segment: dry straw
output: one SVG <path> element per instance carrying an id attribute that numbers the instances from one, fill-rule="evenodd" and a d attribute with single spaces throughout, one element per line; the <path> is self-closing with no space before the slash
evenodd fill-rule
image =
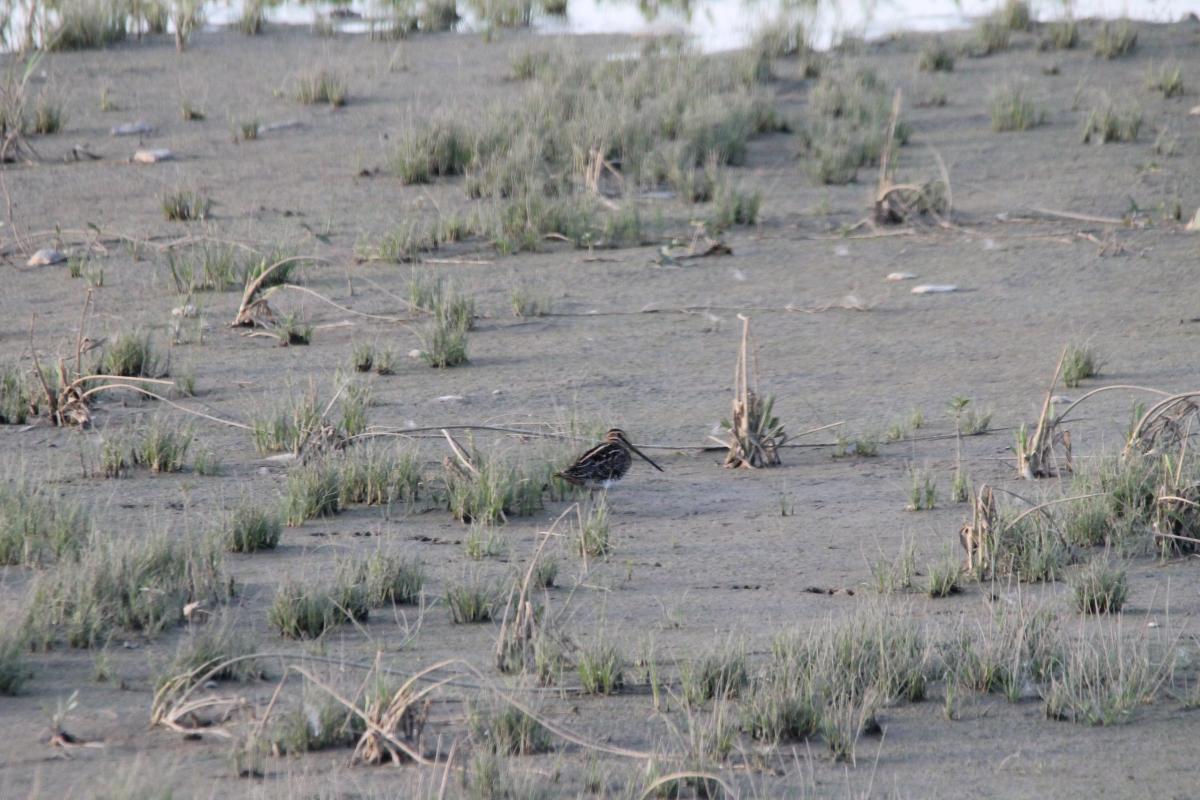
<path id="1" fill-rule="evenodd" d="M 733 399 L 731 420 L 722 423 L 729 435 L 728 448 L 725 464 L 726 468 L 757 468 L 777 466 L 780 462 L 778 450 L 788 440 L 782 421 L 772 414 L 774 398 L 770 396 L 763 398 L 757 392 L 757 376 L 751 377 L 749 367 L 749 317 L 738 314 L 743 323 L 742 339 L 735 374 L 735 395 Z"/>

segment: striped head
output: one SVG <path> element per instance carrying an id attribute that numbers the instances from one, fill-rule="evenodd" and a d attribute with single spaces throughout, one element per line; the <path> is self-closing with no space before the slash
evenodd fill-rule
<path id="1" fill-rule="evenodd" d="M 631 452 L 637 455 L 649 463 L 657 470 L 661 472 L 663 469 L 643 453 L 629 441 L 624 431 L 618 428 L 613 428 L 608 431 L 605 436 L 605 442 L 618 445 L 626 450 Z"/>

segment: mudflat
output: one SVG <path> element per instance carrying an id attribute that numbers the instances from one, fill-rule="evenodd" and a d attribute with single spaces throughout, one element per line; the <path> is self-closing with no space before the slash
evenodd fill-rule
<path id="1" fill-rule="evenodd" d="M 819 78 L 800 57 L 778 56 L 760 85 L 788 128 L 753 136 L 721 180 L 762 202 L 751 224 L 705 225 L 715 201 L 687 204 L 676 191 L 615 190 L 621 163 L 602 168 L 603 210 L 635 208 L 645 225 L 636 240 L 608 249 L 542 232 L 515 254 L 476 232 L 389 260 L 386 242 L 414 224 L 494 212 L 503 199 L 472 199 L 457 174 L 408 185 L 393 170 L 404 133 L 449 118 L 469 129 L 506 107 L 519 114 L 530 85 L 511 74 L 527 51 L 598 62 L 647 47 L 626 37 L 421 34 L 396 43 L 272 26 L 259 36 L 198 32 L 181 55 L 166 37 L 45 56 L 27 87 L 60 98 L 64 130 L 25 138 L 3 172 L 0 358 L 38 396 L 34 366 L 110 365 L 122 336 L 148 336 L 157 361 L 145 394 L 113 387 L 88 398 L 89 425 L 53 424 L 46 410 L 0 429 L 8 531 L 22 496 L 79 518 L 79 546 L 36 557 L 14 553 L 0 583 L 10 664 L 23 677 L 3 708 L 2 796 L 215 797 L 853 796 L 1184 797 L 1193 795 L 1198 597 L 1186 501 L 1171 540 L 1154 512 L 1174 496 L 1146 477 L 1138 518 L 1103 474 L 1137 472 L 1125 447 L 1135 400 L 1150 408 L 1161 394 L 1113 389 L 1086 399 L 1068 423 L 1073 471 L 1022 481 L 1013 450 L 1019 428 L 1034 432 L 1049 389 L 1060 409 L 1102 385 L 1135 385 L 1173 394 L 1198 388 L 1197 234 L 1184 225 L 1200 207 L 1194 84 L 1200 81 L 1200 22 L 1136 26 L 1136 49 L 1112 60 L 1091 51 L 1101 23 L 1081 22 L 1078 48 L 1039 50 L 1040 33 L 1015 32 L 1007 49 L 929 73 L 916 67 L 932 37 L 903 36 L 822 54 Z M 908 141 L 890 152 L 896 183 L 943 187 L 935 213 L 875 224 L 876 159 L 848 183 L 822 184 L 801 141 L 821 79 L 869 68 L 890 98 L 897 87 Z M 775 468 L 736 470 L 722 467 L 743 316 L 750 317 L 752 369 L 790 437 Z M 363 616 L 346 593 L 313 639 L 282 636 L 283 591 L 374 585 L 350 566 L 373 559 L 424 571 L 413 603 L 386 595 Z M 1046 570 L 988 564 L 963 574 L 959 532 L 985 484 L 1003 507 L 996 526 L 1032 536 Z M 616 426 L 665 470 L 640 462 L 604 496 L 572 491 L 550 476 Z M 221 259 L 263 267 L 296 258 L 286 287 L 261 293 L 256 326 L 231 326 L 245 300 L 243 276 L 220 292 L 181 283 L 180 269 Z M 381 505 L 349 494 L 311 516 L 295 504 L 306 480 L 369 457 L 388 462 Z M 137 572 L 138 552 L 188 564 L 170 589 L 132 577 L 112 610 L 88 610 L 69 589 Z M 440 303 L 449 293 L 474 303 L 463 365 L 429 366 Z M 493 520 L 447 510 L 488 471 L 529 489 Z M 229 552 L 237 509 L 257 509 L 282 529 L 269 549 Z M 254 654 L 254 669 L 167 684 L 206 662 L 184 659 L 204 636 L 219 643 L 212 658 Z M 1078 598 L 1089 568 L 1123 583 L 1120 613 L 1084 614 Z M 1088 115 L 1102 109 L 1141 120 L 1132 141 L 1082 142 Z M 321 69 L 344 81 L 345 105 L 297 103 L 297 83 Z M 1072 389 L 1050 381 L 1067 345 L 1094 353 L 1100 369 Z M 189 436 L 185 454 L 155 471 L 142 443 L 156 430 Z M 995 132 L 994 105 L 1016 89 L 1039 125 Z M 301 448 L 272 440 L 268 427 L 310 398 Z M 211 202 L 202 220 L 167 220 L 163 200 L 184 192 Z M 355 742 L 375 730 L 377 747 L 404 745 L 390 765 L 354 764 Z M 492 607 L 491 621 L 455 624 L 464 592 Z M 1151 451 L 1144 469 L 1192 463 L 1190 450 Z M 1183 96 L 1148 87 L 1171 64 L 1182 72 Z M 407 722 L 383 728 L 378 707 L 411 701 Z M 39 248 L 61 250 L 66 263 L 27 266 Z M 497 669 L 497 641 L 517 643 L 508 672 Z M 132 612 L 158 591 L 170 601 L 147 618 Z M 169 149 L 168 161 L 135 163 L 135 151 Z M 512 637 L 524 599 L 531 638 Z M 151 132 L 115 137 L 114 127 L 142 121 Z M 952 50 L 975 41 L 968 32 L 941 37 Z M 926 590 L 936 576 L 955 584 L 942 598 Z M 916 284 L 953 285 L 949 293 L 913 294 Z M 413 497 L 392 491 L 411 466 Z M 717 240 L 730 252 L 686 257 Z M 366 419 L 347 433 L 349 404 Z"/>

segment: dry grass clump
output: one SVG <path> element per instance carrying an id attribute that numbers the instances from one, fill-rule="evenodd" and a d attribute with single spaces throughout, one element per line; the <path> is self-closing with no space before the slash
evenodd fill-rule
<path id="1" fill-rule="evenodd" d="M 347 86 L 344 79 L 336 73 L 326 69 L 320 69 L 301 76 L 296 79 L 293 90 L 293 95 L 296 101 L 306 105 L 325 103 L 335 108 L 345 105 L 347 98 Z"/>
<path id="2" fill-rule="evenodd" d="M 336 465 L 327 460 L 319 460 L 294 469 L 288 474 L 283 506 L 285 523 L 290 527 L 296 527 L 311 519 L 336 515 L 341 508 L 341 473 Z"/>
<path id="3" fill-rule="evenodd" d="M 1137 32 L 1127 20 L 1105 21 L 1096 36 L 1093 47 L 1093 51 L 1096 56 L 1108 59 L 1114 59 L 1131 53 L 1137 48 Z"/>
<path id="4" fill-rule="evenodd" d="M 776 638 L 770 660 L 754 682 L 748 703 L 747 730 L 763 739 L 809 736 L 819 730 L 838 760 L 853 761 L 856 742 L 863 733 L 877 728 L 873 714 L 882 704 L 899 701 L 914 702 L 922 699 L 935 672 L 931 648 L 915 620 L 904 614 L 893 614 L 880 605 L 870 605 L 853 612 L 846 620 L 832 621 L 813 631 L 786 633 Z"/>
<path id="5" fill-rule="evenodd" d="M 1046 112 L 1038 108 L 1028 96 L 1026 87 L 1019 84 L 1008 84 L 993 91 L 988 104 L 992 130 L 998 132 L 1024 131 L 1043 124 L 1046 118 Z"/>
<path id="6" fill-rule="evenodd" d="M 1033 20 L 1029 4 L 1023 0 L 1006 0 L 1003 6 L 994 13 L 997 21 L 1013 31 L 1029 31 L 1033 26 Z"/>
<path id="7" fill-rule="evenodd" d="M 1005 20 L 994 15 L 983 19 L 977 25 L 975 31 L 975 54 L 979 56 L 985 56 L 1005 51 L 1009 48 L 1011 37 L 1011 29 Z"/>
<path id="8" fill-rule="evenodd" d="M 549 297 L 524 286 L 514 286 L 510 293 L 510 303 L 514 316 L 520 318 L 527 318 L 543 316 L 552 313 L 552 303 Z"/>
<path id="9" fill-rule="evenodd" d="M 341 576 L 335 585 L 308 585 L 289 580 L 279 587 L 268 610 L 268 621 L 283 637 L 294 639 L 316 639 L 332 628 L 348 620 L 365 621 L 370 613 L 365 591 L 361 586 L 348 582 Z"/>
<path id="10" fill-rule="evenodd" d="M 647 46 L 641 58 L 592 62 L 553 52 L 521 57 L 513 69 L 530 84 L 515 108 L 511 104 L 490 111 L 477 129 L 469 133 L 447 122 L 402 134 L 393 167 L 405 181 L 425 181 L 436 175 L 463 173 L 468 196 L 492 201 L 480 215 L 476 231 L 505 252 L 538 248 L 544 236 L 554 234 L 582 247 L 621 246 L 641 240 L 641 225 L 634 203 L 608 200 L 641 189 L 656 189 L 675 175 L 688 176 L 711 160 L 718 165 L 743 163 L 749 138 L 782 127 L 768 96 L 747 89 L 757 78 L 739 73 L 735 56 L 704 57 L 657 43 Z"/>
<path id="11" fill-rule="evenodd" d="M 302 706 L 282 715 L 272 728 L 272 749 L 282 755 L 293 756 L 335 748 L 348 748 L 355 745 L 367 732 L 366 724 L 360 716 L 333 697 L 324 694 L 307 700 Z"/>
<path id="12" fill-rule="evenodd" d="M 354 346 L 351 357 L 351 365 L 356 372 L 374 372 L 380 376 L 394 375 L 396 367 L 396 359 L 395 352 L 389 348 L 381 348 L 375 344 L 361 343 Z"/>
<path id="13" fill-rule="evenodd" d="M 227 600 L 233 588 L 224 573 L 222 552 L 215 541 L 191 542 L 164 531 L 133 540 L 119 541 L 94 533 L 78 559 L 61 561 L 54 569 L 37 577 L 32 590 L 34 599 L 24 624 L 35 647 L 48 648 L 61 639 L 73 647 L 93 647 L 106 641 L 117 630 L 150 636 L 185 620 L 185 608 L 211 607 Z"/>
<path id="14" fill-rule="evenodd" d="M 127 332 L 118 335 L 104 350 L 98 371 L 109 376 L 139 378 L 143 377 L 152 378 L 162 377 L 166 371 L 157 353 L 149 333 Z"/>
<path id="15" fill-rule="evenodd" d="M 438 314 L 433 319 L 420 334 L 422 342 L 421 357 L 431 367 L 442 369 L 458 366 L 468 363 L 467 353 L 468 337 L 468 329 L 452 318 Z"/>
<path id="16" fill-rule="evenodd" d="M 473 139 L 461 125 L 448 119 L 441 119 L 428 124 L 424 127 L 407 131 L 403 135 L 392 156 L 391 169 L 405 184 L 429 183 L 435 177 L 462 175 L 474 153 L 475 143 Z"/>
<path id="17" fill-rule="evenodd" d="M 469 452 L 456 447 L 456 460 L 448 460 L 443 473 L 442 501 L 455 518 L 465 523 L 491 524 L 506 521 L 509 516 L 530 516 L 543 507 L 543 493 L 547 482 L 528 467 L 514 463 L 496 454 L 473 449 Z"/>
<path id="18" fill-rule="evenodd" d="M 490 705 L 472 704 L 468 712 L 468 728 L 473 742 L 493 754 L 504 756 L 530 755 L 551 751 L 553 739 L 550 732 L 540 722 L 519 709 L 508 705 L 498 703 Z"/>
<path id="19" fill-rule="evenodd" d="M 0 425 L 23 425 L 30 415 L 34 404 L 28 381 L 23 372 L 14 365 L 0 366 Z"/>
<path id="20" fill-rule="evenodd" d="M 444 598 L 451 615 L 451 621 L 455 624 L 472 624 L 492 621 L 498 608 L 500 598 L 495 586 L 476 574 L 460 582 L 452 582 L 447 585 Z"/>
<path id="21" fill-rule="evenodd" d="M 939 648 L 942 671 L 948 687 L 960 686 L 975 692 L 1001 694 L 1011 703 L 1021 699 L 1029 685 L 1047 681 L 1059 670 L 1063 657 L 1064 643 L 1059 633 L 1056 616 L 1045 610 L 1035 611 L 1020 605 L 992 613 L 986 623 L 965 626 L 954 639 Z"/>
<path id="22" fill-rule="evenodd" d="M 726 467 L 755 468 L 777 466 L 780 462 L 778 450 L 788 439 L 783 423 L 772 413 L 774 399 L 770 396 L 762 398 L 757 391 L 757 375 L 752 380 L 749 371 L 749 318 L 739 314 L 743 322 L 742 340 L 735 371 L 735 391 L 732 403 L 731 420 L 723 420 L 722 425 L 729 437 L 728 442 L 720 442 L 728 447 L 725 463 Z"/>
<path id="23" fill-rule="evenodd" d="M 420 602 L 426 577 L 424 565 L 421 561 L 378 551 L 365 557 L 339 565 L 338 581 L 340 585 L 361 587 L 365 594 L 365 602 L 373 608 L 393 605 L 414 605 Z"/>
<path id="24" fill-rule="evenodd" d="M 33 672 L 25 660 L 24 655 L 27 645 L 20 633 L 9 630 L 0 634 L 0 696 L 13 696 L 18 694 L 28 679 L 33 676 Z"/>
<path id="25" fill-rule="evenodd" d="M 586 514 L 579 507 L 574 539 L 574 549 L 582 559 L 607 557 L 612 552 L 612 543 L 610 538 L 609 507 L 606 499 L 602 496 L 589 505 Z"/>
<path id="26" fill-rule="evenodd" d="M 9 480 L 0 485 L 0 564 L 36 566 L 71 558 L 79 553 L 88 535 L 89 521 L 87 516 L 77 504 L 57 496 L 24 480 Z"/>
<path id="27" fill-rule="evenodd" d="M 369 404 L 369 390 L 354 383 L 349 383 L 329 401 L 322 401 L 314 386 L 299 394 L 289 396 L 278 404 L 251 417 L 251 435 L 258 453 L 288 452 L 298 454 L 307 449 L 318 449 L 344 446 L 347 437 L 362 432 L 366 423 L 366 409 Z M 334 413 L 340 411 L 340 418 Z"/>
<path id="28" fill-rule="evenodd" d="M 1079 43 L 1079 35 L 1078 26 L 1074 20 L 1066 20 L 1057 22 L 1048 23 L 1044 28 L 1044 33 L 1039 42 L 1039 49 L 1044 51 L 1054 49 L 1063 50 L 1074 49 Z"/>
<path id="29" fill-rule="evenodd" d="M 248 36 L 255 36 L 262 33 L 266 22 L 266 8 L 267 0 L 245 0 L 240 14 L 234 25 L 241 33 Z"/>
<path id="30" fill-rule="evenodd" d="M 1098 614 L 1119 613 L 1123 606 L 1128 593 L 1126 570 L 1122 567 L 1112 565 L 1105 560 L 1099 558 L 1090 562 L 1072 577 L 1071 586 L 1076 606 L 1083 613 Z"/>
<path id="31" fill-rule="evenodd" d="M 1161 66 L 1150 75 L 1149 84 L 1150 88 L 1161 92 L 1165 98 L 1179 97 L 1185 95 L 1185 89 L 1182 76 L 1182 68 L 1176 61 Z"/>
<path id="32" fill-rule="evenodd" d="M 184 460 L 193 440 L 193 434 L 190 428 L 170 423 L 164 418 L 155 415 L 150 421 L 133 447 L 130 458 L 132 465 L 145 467 L 156 473 L 178 472 L 182 469 Z"/>
<path id="33" fill-rule="evenodd" d="M 1130 640 L 1123 634 L 1119 620 L 1088 639 L 1078 639 L 1065 648 L 1061 663 L 1044 691 L 1044 704 L 1046 717 L 1095 726 L 1120 724 L 1130 721 L 1136 710 L 1153 699 L 1166 677 L 1166 664 L 1152 654 L 1150 644 L 1144 636 Z"/>
<path id="34" fill-rule="evenodd" d="M 61 132 L 65 125 L 66 117 L 61 102 L 43 93 L 38 96 L 33 109 L 33 115 L 30 126 L 33 133 L 44 135 L 52 135 Z"/>
<path id="35" fill-rule="evenodd" d="M 160 688 L 173 678 L 186 674 L 205 676 L 205 680 L 220 681 L 238 681 L 259 679 L 265 676 L 264 670 L 256 659 L 246 657 L 255 653 L 255 643 L 230 613 L 221 613 L 217 618 L 202 625 L 190 626 L 178 644 L 171 662 L 161 674 L 157 683 Z"/>
<path id="36" fill-rule="evenodd" d="M 745 643 L 731 638 L 724 642 L 715 644 L 695 659 L 680 663 L 679 668 L 681 694 L 685 703 L 693 707 L 714 699 L 728 699 L 740 696 L 749 683 L 749 674 Z"/>
<path id="37" fill-rule="evenodd" d="M 73 0 L 75 1 L 56 4 L 56 20 L 46 34 L 45 49 L 62 51 L 101 48 L 121 42 L 126 38 L 127 11 L 122 5 L 105 0 Z"/>
<path id="38" fill-rule="evenodd" d="M 275 548 L 281 537 L 281 522 L 277 513 L 265 510 L 244 500 L 226 517 L 221 528 L 220 537 L 228 551 L 240 553 L 250 553 Z"/>
<path id="39" fill-rule="evenodd" d="M 961 581 L 962 568 L 960 563 L 949 555 L 933 563 L 927 567 L 926 571 L 928 578 L 927 594 L 932 598 L 942 598 L 961 592 Z"/>
<path id="40" fill-rule="evenodd" d="M 1095 350 L 1089 346 L 1080 346 L 1070 345 L 1067 349 L 1062 368 L 1062 378 L 1064 385 L 1070 388 L 1078 387 L 1082 380 L 1098 376 L 1102 364 Z"/>
<path id="41" fill-rule="evenodd" d="M 935 38 L 925 43 L 920 50 L 918 58 L 918 69 L 925 72 L 953 72 L 955 60 L 953 51 L 941 38 Z"/>
<path id="42" fill-rule="evenodd" d="M 1093 105 L 1084 122 L 1082 133 L 1082 143 L 1105 144 L 1115 142 L 1136 142 L 1143 120 L 1142 112 L 1132 105 L 1120 107 L 1108 96 L 1101 96 Z"/>
<path id="43" fill-rule="evenodd" d="M 201 291 L 228 291 L 243 287 L 265 273 L 270 266 L 283 261 L 265 277 L 259 287 L 263 290 L 286 283 L 296 283 L 300 281 L 298 260 L 293 260 L 294 253 L 278 247 L 264 252 L 250 251 L 221 243 L 203 242 L 192 246 L 170 249 L 167 253 L 167 268 L 176 291 L 183 295 Z"/>
<path id="44" fill-rule="evenodd" d="M 399 503 L 409 506 L 416 501 L 422 480 L 421 464 L 415 449 L 411 447 L 387 447 L 369 443 L 348 450 L 337 460 L 340 488 L 339 501 L 341 505 L 359 504 L 389 506 Z"/>
<path id="45" fill-rule="evenodd" d="M 207 219 L 212 204 L 210 199 L 197 191 L 186 189 L 178 189 L 163 196 L 161 200 L 161 207 L 165 218 L 169 221 L 195 221 Z"/>
<path id="46" fill-rule="evenodd" d="M 909 126 L 901 120 L 892 121 L 892 94 L 887 86 L 873 71 L 867 69 L 847 70 L 825 73 L 809 95 L 810 115 L 799 129 L 800 150 L 808 159 L 808 171 L 819 184 L 844 184 L 855 180 L 858 168 L 879 162 L 890 133 L 893 147 L 905 144 L 910 136 Z"/>
<path id="47" fill-rule="evenodd" d="M 617 646 L 601 636 L 581 649 L 577 659 L 577 669 L 583 694 L 598 695 L 611 695 L 620 691 L 624 685 L 625 658 Z"/>
<path id="48" fill-rule="evenodd" d="M 453 29 L 460 19 L 456 6 L 456 0 L 425 0 L 421 10 L 417 16 L 417 20 L 420 30 L 424 33 L 449 31 Z"/>
<path id="49" fill-rule="evenodd" d="M 1011 576 L 1022 582 L 1046 582 L 1058 580 L 1072 561 L 1072 554 L 1049 514 L 1035 511 L 1031 513 L 1002 513 L 993 532 L 993 538 L 985 546 L 992 559 L 988 571 L 992 576 Z"/>

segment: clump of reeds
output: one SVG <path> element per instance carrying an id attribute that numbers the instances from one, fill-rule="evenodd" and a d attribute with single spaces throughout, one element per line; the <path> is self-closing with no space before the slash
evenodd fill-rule
<path id="1" fill-rule="evenodd" d="M 1044 28 L 1044 34 L 1039 42 L 1039 50 L 1050 50 L 1055 49 L 1066 50 L 1075 48 L 1079 42 L 1079 35 L 1078 26 L 1074 20 L 1067 20 L 1048 23 Z"/>
<path id="2" fill-rule="evenodd" d="M 169 423 L 164 419 L 156 416 L 151 420 L 132 449 L 130 459 L 133 465 L 146 467 L 155 473 L 177 472 L 181 470 L 188 450 L 192 444 L 193 434 L 191 429 Z"/>
<path id="3" fill-rule="evenodd" d="M 611 695 L 620 691 L 624 684 L 625 659 L 620 650 L 615 644 L 601 636 L 590 643 L 582 647 L 577 657 L 577 667 L 581 688 L 585 694 L 602 695 Z"/>
<path id="4" fill-rule="evenodd" d="M 22 479 L 0 484 L 0 564 L 38 566 L 77 555 L 84 545 L 90 525 L 88 517 L 77 504 Z"/>
<path id="5" fill-rule="evenodd" d="M 406 184 L 428 183 L 434 177 L 462 174 L 473 155 L 475 145 L 467 131 L 457 123 L 449 120 L 437 120 L 422 127 L 408 130 L 402 135 L 393 155 L 391 165 L 392 171 Z"/>
<path id="6" fill-rule="evenodd" d="M 222 525 L 221 536 L 226 548 L 232 552 L 249 553 L 275 548 L 281 537 L 281 524 L 278 514 L 244 501 L 228 514 Z"/>
<path id="7" fill-rule="evenodd" d="M 36 647 L 50 647 L 61 637 L 72 647 L 93 647 L 107 640 L 116 629 L 150 636 L 185 619 L 185 610 L 195 603 L 211 608 L 228 598 L 232 585 L 224 574 L 222 553 L 214 541 L 192 542 L 164 532 L 119 542 L 95 533 L 82 550 L 80 558 L 61 562 L 52 570 L 39 576 L 33 589 L 34 600 L 24 625 Z"/>
<path id="8" fill-rule="evenodd" d="M 327 69 L 320 69 L 301 76 L 295 82 L 293 95 L 298 102 L 307 105 L 326 103 L 335 108 L 345 105 L 348 93 L 346 83 L 343 78 L 336 73 Z"/>
<path id="9" fill-rule="evenodd" d="M 1062 379 L 1065 386 L 1071 388 L 1078 387 L 1083 380 L 1097 376 L 1101 366 L 1101 362 L 1095 350 L 1089 346 L 1082 346 L 1068 345 L 1062 369 Z"/>
<path id="10" fill-rule="evenodd" d="M 1100 614 L 1119 613 L 1125 602 L 1128 592 L 1126 571 L 1123 567 L 1110 565 L 1105 559 L 1094 559 L 1072 577 L 1071 585 L 1076 607 L 1083 613 Z"/>
<path id="11" fill-rule="evenodd" d="M 170 221 L 190 221 L 203 220 L 207 218 L 211 208 L 211 200 L 197 191 L 185 189 L 179 189 L 163 196 L 161 205 L 165 218 Z"/>
<path id="12" fill-rule="evenodd" d="M 1185 88 L 1182 76 L 1182 69 L 1178 62 L 1172 62 L 1161 66 L 1149 76 L 1149 87 L 1162 93 L 1165 98 L 1179 97 L 1185 94 Z"/>
<path id="13" fill-rule="evenodd" d="M 468 451 L 447 437 L 454 455 L 453 459 L 448 459 L 443 473 L 443 501 L 454 517 L 465 523 L 493 524 L 507 520 L 508 516 L 530 516 L 542 507 L 545 482 L 529 470 L 496 455 L 473 449 Z"/>
<path id="14" fill-rule="evenodd" d="M 757 391 L 757 379 L 751 380 L 749 364 L 749 318 L 739 314 L 743 322 L 741 346 L 735 370 L 735 391 L 732 403 L 731 420 L 721 422 L 728 434 L 726 467 L 756 468 L 776 466 L 780 463 L 778 450 L 788 439 L 782 422 L 772 414 L 774 400 L 772 396 L 761 397 Z"/>
<path id="15" fill-rule="evenodd" d="M 1093 47 L 1094 55 L 1108 59 L 1114 59 L 1131 53 L 1137 47 L 1137 32 L 1126 19 L 1116 21 L 1107 21 L 1102 24 L 1096 36 Z"/>
<path id="16" fill-rule="evenodd" d="M 955 60 L 953 50 L 938 37 L 925 43 L 921 48 L 918 58 L 918 69 L 927 72 L 953 72 Z"/>
<path id="17" fill-rule="evenodd" d="M 451 621 L 455 624 L 471 624 L 491 621 L 497 610 L 499 600 L 495 586 L 488 582 L 478 575 L 474 575 L 461 582 L 453 582 L 447 585 L 444 598 L 451 615 Z"/>
<path id="18" fill-rule="evenodd" d="M 56 25 L 47 32 L 44 46 L 48 50 L 79 50 L 105 47 L 123 41 L 127 34 L 127 12 L 122 6 L 103 0 L 76 0 L 76 2 L 58 4 Z"/>
<path id="19" fill-rule="evenodd" d="M 289 471 L 284 501 L 284 517 L 288 526 L 296 527 L 309 519 L 332 516 L 341 509 L 341 475 L 336 465 L 321 459 Z"/>
<path id="20" fill-rule="evenodd" d="M 982 19 L 977 25 L 975 31 L 976 46 L 975 51 L 976 55 L 985 56 L 1004 51 L 1009 48 L 1011 36 L 1011 30 L 1006 21 L 993 16 Z"/>
<path id="21" fill-rule="evenodd" d="M 367 619 L 369 612 L 365 593 L 360 586 L 341 582 L 335 586 L 319 585 L 308 585 L 289 580 L 280 586 L 268 610 L 268 621 L 284 638 L 303 639 L 316 639 L 335 626 L 349 620 L 361 621 Z"/>
<path id="22" fill-rule="evenodd" d="M 1120 107 L 1109 97 L 1101 96 L 1088 113 L 1083 126 L 1082 135 L 1082 143 L 1106 144 L 1113 142 L 1136 142 L 1143 120 L 1142 112 L 1132 105 Z"/>
<path id="23" fill-rule="evenodd" d="M 1045 123 L 1046 113 L 1039 109 L 1027 95 L 1027 90 L 1023 85 L 1013 83 L 996 89 L 992 93 L 989 103 L 989 108 L 992 130 L 998 132 L 1024 131 Z"/>
<path id="24" fill-rule="evenodd" d="M 396 605 L 412 605 L 420 602 L 426 576 L 424 565 L 418 560 L 378 551 L 364 558 L 348 562 L 339 567 L 339 583 L 362 587 L 368 604 L 373 607 Z"/>
<path id="25" fill-rule="evenodd" d="M 15 366 L 5 365 L 0 368 L 0 425 L 24 425 L 34 407 L 33 398 L 27 379 L 21 370 Z"/>

